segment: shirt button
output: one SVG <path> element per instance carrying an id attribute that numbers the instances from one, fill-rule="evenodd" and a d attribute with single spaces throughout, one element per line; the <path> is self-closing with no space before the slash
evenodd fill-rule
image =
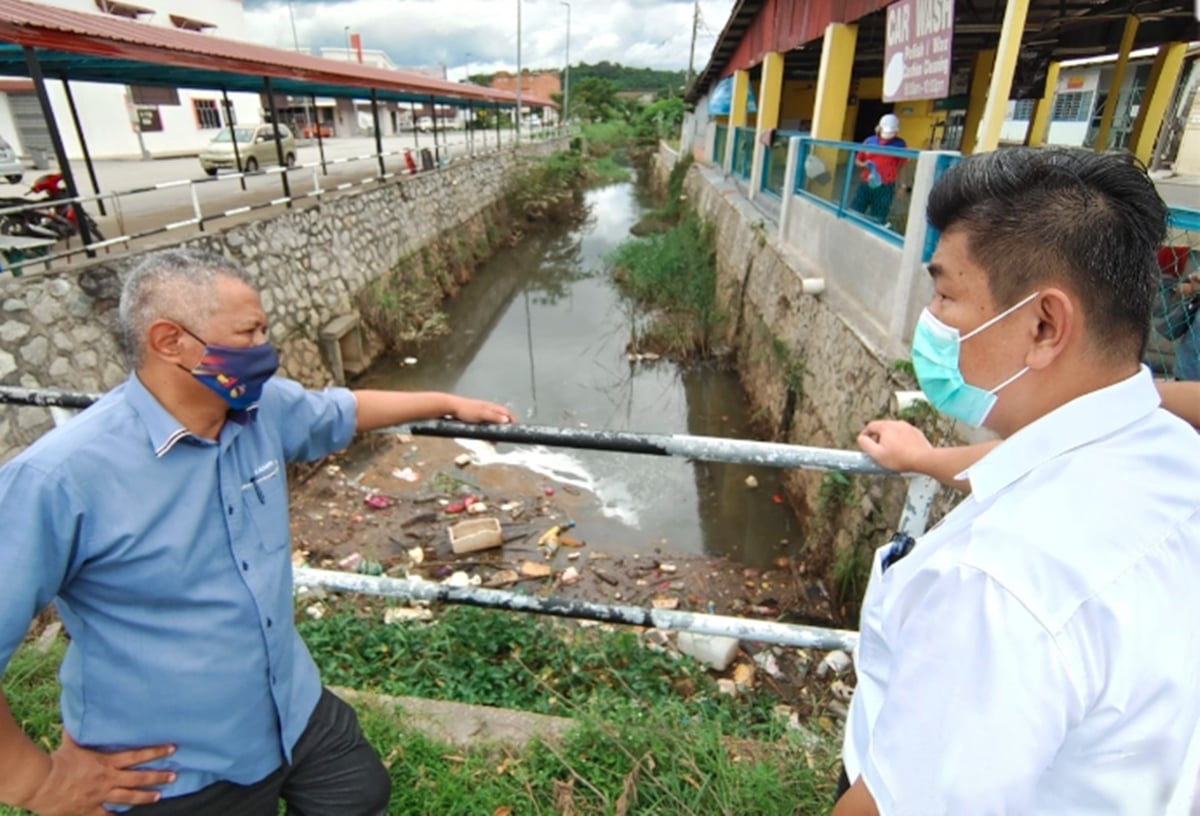
<path id="1" fill-rule="evenodd" d="M 243 571 L 247 571 L 249 570 L 249 566 L 248 562 L 244 561 L 241 564 Z"/>
<path id="2" fill-rule="evenodd" d="M 231 504 L 227 506 L 227 509 L 228 515 L 232 516 L 234 513 L 234 508 L 232 504 Z"/>
<path id="3" fill-rule="evenodd" d="M 266 624 L 268 628 L 272 628 L 273 622 L 271 618 L 267 618 L 266 620 Z"/>

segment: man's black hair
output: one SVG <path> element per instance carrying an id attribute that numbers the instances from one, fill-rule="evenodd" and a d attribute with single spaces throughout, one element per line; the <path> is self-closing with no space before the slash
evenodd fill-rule
<path id="1" fill-rule="evenodd" d="M 1161 276 L 1155 254 L 1165 238 L 1167 209 L 1141 165 L 1131 156 L 1058 148 L 1006 148 L 965 158 L 934 185 L 926 212 L 930 224 L 940 232 L 963 229 L 972 257 L 988 274 L 989 289 L 999 308 L 1006 308 L 1050 280 L 1066 284 L 1081 301 L 1088 330 L 1099 346 L 1115 355 L 1144 354 L 1150 326 L 1150 315 Z"/>

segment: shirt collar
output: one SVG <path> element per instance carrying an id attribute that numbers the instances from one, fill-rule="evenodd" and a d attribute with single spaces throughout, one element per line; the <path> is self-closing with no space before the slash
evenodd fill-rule
<path id="1" fill-rule="evenodd" d="M 126 398 L 141 419 L 147 430 L 156 456 L 161 458 L 180 441 L 187 437 L 200 442 L 200 438 L 195 436 L 161 405 L 155 396 L 148 391 L 134 372 L 128 378 L 126 386 Z M 231 411 L 227 414 L 227 418 L 240 425 L 246 425 L 257 413 L 258 404 L 256 403 L 243 410 Z"/>
<path id="2" fill-rule="evenodd" d="M 1122 381 L 1076 398 L 1018 431 L 957 477 L 970 482 L 972 496 L 978 501 L 986 501 L 1028 473 L 1062 454 L 1100 439 L 1148 415 L 1158 408 L 1160 400 L 1149 369 L 1144 364 L 1136 374 Z"/>

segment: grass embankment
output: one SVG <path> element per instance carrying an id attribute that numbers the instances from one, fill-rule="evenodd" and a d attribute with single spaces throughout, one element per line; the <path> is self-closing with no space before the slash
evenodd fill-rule
<path id="1" fill-rule="evenodd" d="M 633 230 L 642 236 L 622 244 L 609 258 L 616 281 L 638 307 L 630 350 L 642 353 L 651 352 L 684 361 L 711 357 L 725 317 L 717 304 L 715 254 L 712 229 L 683 205 L 682 181 L 691 163 L 690 157 L 681 161 L 672 171 L 663 208 L 647 214 Z"/>
<path id="2" fill-rule="evenodd" d="M 711 678 L 696 663 L 647 650 L 628 629 L 612 634 L 560 624 L 526 615 L 454 607 L 440 611 L 434 623 L 383 625 L 379 607 L 360 615 L 343 610 L 317 621 L 305 618 L 298 624 L 328 684 L 352 686 L 363 690 L 507 707 L 575 718 L 577 724 L 560 743 L 532 743 L 522 751 L 482 745 L 463 750 L 430 740 L 382 708 L 358 705 L 364 730 L 389 767 L 393 782 L 391 814 L 714 814 L 802 814 L 827 812 L 836 758 L 836 737 L 793 731 L 772 710 L 778 699 L 762 690 L 736 697 L 719 695 Z M 17 719 L 34 739 L 47 747 L 58 742 L 56 670 L 62 649 L 43 655 L 26 646 L 15 658 L 3 682 Z"/>

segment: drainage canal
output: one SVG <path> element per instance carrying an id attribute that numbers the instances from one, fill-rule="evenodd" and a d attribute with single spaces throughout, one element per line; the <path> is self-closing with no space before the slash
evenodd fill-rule
<path id="1" fill-rule="evenodd" d="M 385 357 L 355 384 L 359 387 L 449 391 L 498 401 L 510 406 L 522 421 L 544 425 L 750 438 L 750 415 L 735 374 L 710 365 L 680 367 L 667 360 L 632 362 L 625 349 L 630 335 L 631 308 L 612 283 L 605 257 L 630 236 L 628 231 L 649 205 L 631 182 L 592 190 L 587 195 L 588 216 L 584 223 L 537 234 L 495 255 L 445 308 L 451 332 L 422 346 L 414 366 Z M 481 462 L 501 462 L 531 469 L 552 485 L 596 499 L 580 503 L 573 512 L 581 533 L 613 554 L 660 551 L 725 556 L 748 567 L 765 567 L 795 547 L 799 527 L 790 509 L 780 502 L 780 472 L 770 469 L 591 451 L 534 449 L 464 442 Z"/>

